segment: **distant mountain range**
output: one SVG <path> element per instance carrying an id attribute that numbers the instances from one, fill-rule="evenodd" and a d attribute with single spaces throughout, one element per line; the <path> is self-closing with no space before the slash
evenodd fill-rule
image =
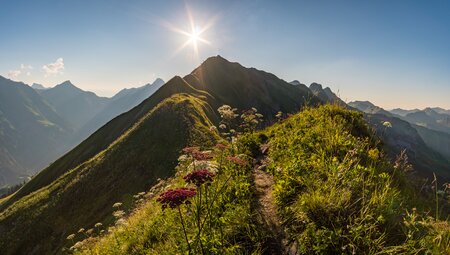
<path id="1" fill-rule="evenodd" d="M 149 83 L 141 87 L 128 89 L 124 89 L 119 92 L 111 98 L 109 98 L 105 106 L 100 108 L 98 112 L 91 117 L 80 129 L 77 133 L 76 138 L 79 141 L 83 140 L 89 135 L 105 124 L 110 120 L 119 115 L 131 109 L 137 105 L 157 91 L 164 84 L 164 80 L 157 78 L 153 83 Z"/>
<path id="2" fill-rule="evenodd" d="M 83 126 L 97 114 L 104 109 L 111 99 L 97 96 L 95 93 L 81 90 L 69 81 L 66 81 L 50 89 L 38 89 L 36 90 L 55 110 L 58 114 L 68 121 L 70 125 L 74 130 L 78 130 Z"/>
<path id="3" fill-rule="evenodd" d="M 396 147 L 409 149 L 410 151 L 414 151 L 415 155 L 427 154 L 430 159 L 421 161 L 425 165 L 422 167 L 427 167 L 425 162 L 433 161 L 436 162 L 442 162 L 444 169 L 450 168 L 450 129 L 448 125 L 450 120 L 450 116 L 445 113 L 449 111 L 439 108 L 427 108 L 423 110 L 416 109 L 412 110 L 395 109 L 388 111 L 367 101 L 356 101 L 348 103 L 349 105 L 366 113 L 378 117 L 374 118 L 379 122 L 375 123 L 383 132 L 386 128 L 381 125 L 381 121 L 392 121 L 396 123 L 391 131 L 397 131 L 396 140 L 391 141 Z M 432 152 L 425 153 L 430 148 L 441 155 L 433 156 Z M 408 143 L 414 141 L 414 146 Z M 422 146 L 426 143 L 426 147 Z M 402 123 L 402 121 L 409 124 Z M 445 159 L 438 159 L 441 157 Z"/>
<path id="4" fill-rule="evenodd" d="M 10 186 L 22 182 L 46 166 L 107 122 L 118 115 L 129 110 L 137 105 L 161 87 L 164 82 L 159 78 L 153 83 L 138 88 L 124 89 L 111 98 L 100 97 L 92 92 L 81 90 L 69 81 L 64 82 L 51 88 L 46 88 L 39 84 L 34 83 L 31 87 L 25 84 L 0 77 L 0 188 Z"/>
<path id="5" fill-rule="evenodd" d="M 409 111 L 400 109 L 395 109 L 389 112 L 409 122 L 419 126 L 425 127 L 432 130 L 443 132 L 450 134 L 450 111 L 439 108 L 426 108 L 422 110 L 417 110 L 419 109 Z"/>

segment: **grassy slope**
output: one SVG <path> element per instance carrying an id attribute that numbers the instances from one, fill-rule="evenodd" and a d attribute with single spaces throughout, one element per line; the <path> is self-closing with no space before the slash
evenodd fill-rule
<path id="1" fill-rule="evenodd" d="M 345 110 L 335 106 L 324 106 L 319 108 L 306 110 L 281 123 L 268 128 L 259 135 L 246 135 L 237 144 L 237 149 L 254 157 L 260 157 L 259 146 L 266 136 L 269 144 L 268 169 L 276 178 L 274 192 L 286 235 L 291 243 L 291 248 L 302 254 L 442 254 L 450 251 L 450 225 L 427 217 L 427 211 L 432 210 L 433 202 L 428 196 L 420 193 L 410 181 L 406 180 L 401 169 L 395 169 L 382 158 L 380 148 L 360 113 Z M 183 186 L 182 176 L 185 170 L 182 166 L 177 169 L 181 173 L 150 191 L 145 197 L 145 202 L 138 205 L 126 222 L 113 228 L 106 234 L 92 236 L 79 243 L 78 250 L 81 254 L 174 254 L 187 249 L 175 210 L 162 211 L 154 199 L 165 186 Z M 231 190 L 238 187 L 244 193 L 239 200 L 227 199 L 218 199 L 221 208 L 227 208 L 220 218 L 220 224 L 214 226 L 203 239 L 208 253 L 220 251 L 230 254 L 264 254 L 264 240 L 270 234 L 255 220 L 257 213 L 252 208 L 253 194 L 249 175 L 244 174 L 226 184 Z M 211 187 L 221 186 L 233 167 L 225 167 L 224 173 L 216 178 Z M 190 238 L 196 237 L 193 225 L 188 231 Z M 225 241 L 216 233 L 221 229 L 225 230 Z M 191 216 L 184 211 L 187 224 Z M 226 198 L 233 195 L 224 192 Z M 246 171 L 251 171 L 249 166 Z"/>
<path id="2" fill-rule="evenodd" d="M 40 254 L 47 254 L 59 250 L 65 235 L 76 230 L 81 227 L 87 227 L 108 217 L 112 210 L 111 205 L 118 200 L 127 200 L 133 194 L 146 189 L 156 182 L 157 178 L 171 176 L 180 150 L 187 145 L 194 142 L 200 144 L 211 142 L 216 138 L 209 131 L 210 123 L 205 113 L 211 109 L 205 103 L 191 96 L 179 94 L 165 100 L 146 114 L 129 130 L 107 148 L 88 161 L 69 171 L 50 184 L 21 199 L 0 214 L 0 228 L 10 230 L 0 234 L 0 249 L 10 254 L 23 254 L 34 251 Z M 27 236 L 27 239 L 15 239 L 19 236 Z"/>

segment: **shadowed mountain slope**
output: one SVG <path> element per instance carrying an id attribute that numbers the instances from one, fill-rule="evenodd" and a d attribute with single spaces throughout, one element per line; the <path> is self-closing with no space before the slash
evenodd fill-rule
<path id="1" fill-rule="evenodd" d="M 22 181 L 20 177 L 28 176 L 44 166 L 52 159 L 60 155 L 64 149 L 67 141 L 67 137 L 71 130 L 67 122 L 61 118 L 47 102 L 32 88 L 22 83 L 11 81 L 0 76 L 0 177 L 0 187 L 6 184 L 16 183 Z"/>
<path id="2" fill-rule="evenodd" d="M 445 157 L 450 160 L 450 134 L 443 132 L 437 131 L 420 126 L 416 125 L 412 125 L 417 131 L 424 141 L 428 146 L 429 147 L 440 153 Z"/>
<path id="3" fill-rule="evenodd" d="M 306 104 L 317 104 L 321 102 L 318 98 L 314 96 L 306 86 L 302 85 L 295 86 L 284 81 L 272 74 L 252 68 L 245 68 L 238 63 L 229 62 L 220 56 L 216 56 L 208 59 L 199 67 L 195 69 L 192 73 L 184 77 L 187 82 L 197 89 L 206 91 L 212 96 L 214 100 L 210 102 L 213 107 L 218 107 L 223 104 L 228 104 L 239 109 L 248 109 L 252 107 L 257 108 L 259 112 L 266 116 L 267 121 L 273 120 L 275 115 L 279 111 L 286 113 L 293 113 L 297 111 Z"/>
<path id="4" fill-rule="evenodd" d="M 324 90 L 322 86 L 322 85 L 317 83 L 312 83 L 309 88 L 318 98 L 325 102 L 332 104 L 336 103 L 342 106 L 348 107 L 346 103 L 342 100 L 333 92 L 331 90 L 328 86 Z"/>

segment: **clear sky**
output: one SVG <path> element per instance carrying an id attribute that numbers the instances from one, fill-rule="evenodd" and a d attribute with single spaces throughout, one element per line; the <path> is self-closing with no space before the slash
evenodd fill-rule
<path id="1" fill-rule="evenodd" d="M 270 72 L 287 81 L 296 79 L 303 83 L 309 84 L 314 81 L 330 87 L 345 100 L 368 100 L 387 109 L 397 107 L 410 108 L 436 106 L 450 109 L 450 1 L 277 1 L 241 0 L 211 1 L 180 1 L 164 0 L 160 1 L 110 0 L 106 1 L 86 0 L 28 0 L 0 0 L 0 74 L 29 84 L 36 82 L 49 87 L 68 79 L 82 89 L 93 91 L 100 95 L 110 96 L 125 87 L 137 87 L 161 77 L 166 81 L 175 75 L 186 75 L 203 60 L 210 56 L 219 54 L 229 60 Z M 198 30 L 210 26 L 199 36 L 209 43 L 198 42 L 198 56 L 194 51 L 193 43 L 178 51 L 189 37 L 176 32 L 176 29 L 191 32 L 187 6 Z"/>

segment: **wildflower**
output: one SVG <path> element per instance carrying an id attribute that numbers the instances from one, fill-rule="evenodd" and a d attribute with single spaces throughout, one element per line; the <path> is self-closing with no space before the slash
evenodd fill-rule
<path id="1" fill-rule="evenodd" d="M 122 203 L 118 202 L 112 205 L 114 206 L 111 207 L 116 208 L 120 208 L 118 207 L 122 206 Z"/>
<path id="2" fill-rule="evenodd" d="M 184 153 L 189 155 L 193 155 L 192 154 L 199 151 L 199 147 L 185 147 L 183 150 Z"/>
<path id="3" fill-rule="evenodd" d="M 106 231 L 102 230 L 101 229 L 100 234 L 102 234 Z"/>
<path id="4" fill-rule="evenodd" d="M 122 210 L 117 210 L 119 211 L 114 211 L 113 214 L 114 217 L 119 218 L 123 217 L 125 214 L 126 213 Z"/>
<path id="5" fill-rule="evenodd" d="M 375 148 L 376 149 L 370 149 L 368 152 L 369 159 L 370 158 L 374 160 L 378 159 L 379 157 L 379 150 Z"/>
<path id="6" fill-rule="evenodd" d="M 91 235 L 93 233 L 93 229 L 91 228 L 90 230 L 89 228 L 86 232 L 86 234 Z"/>
<path id="7" fill-rule="evenodd" d="M 172 189 L 168 190 L 160 195 L 157 201 L 162 204 L 162 208 L 164 209 L 168 207 L 173 208 L 171 209 L 175 208 L 184 203 L 188 204 L 189 202 L 188 198 L 189 199 L 196 195 L 196 190 L 192 188 L 179 188 L 175 189 Z"/>
<path id="8" fill-rule="evenodd" d="M 138 195 L 143 196 L 145 195 L 145 192 L 139 192 Z"/>
<path id="9" fill-rule="evenodd" d="M 186 155 L 181 155 L 178 159 L 179 162 L 184 162 L 188 160 L 188 156 Z"/>
<path id="10" fill-rule="evenodd" d="M 221 129 L 226 129 L 226 125 L 224 124 L 220 124 L 219 127 Z"/>
<path id="11" fill-rule="evenodd" d="M 96 223 L 94 226 L 94 227 L 99 228 L 102 226 L 102 223 Z"/>
<path id="12" fill-rule="evenodd" d="M 387 128 L 391 128 L 392 126 L 391 122 L 387 121 L 385 121 L 382 123 L 384 127 L 385 126 Z"/>
<path id="13" fill-rule="evenodd" d="M 217 109 L 222 119 L 227 120 L 231 120 L 237 117 L 237 115 L 235 112 L 238 110 L 235 108 L 231 108 L 231 106 L 227 105 L 223 105 Z"/>
<path id="14" fill-rule="evenodd" d="M 196 160 L 201 161 L 212 159 L 212 156 L 210 152 L 207 151 L 203 152 L 197 151 L 192 153 L 192 157 Z"/>
<path id="15" fill-rule="evenodd" d="M 231 129 L 229 130 L 230 134 L 235 134 L 236 133 L 235 129 Z"/>
<path id="16" fill-rule="evenodd" d="M 78 233 L 82 233 L 86 230 L 84 228 L 80 228 L 78 231 Z"/>
<path id="17" fill-rule="evenodd" d="M 244 160 L 236 156 L 228 156 L 227 159 L 228 160 L 233 163 L 239 165 L 243 166 L 247 164 L 248 163 Z"/>
<path id="18" fill-rule="evenodd" d="M 183 177 L 186 182 L 188 183 L 192 183 L 198 187 L 202 185 L 203 183 L 207 182 L 211 182 L 213 177 L 216 175 L 206 169 L 200 169 L 202 170 L 197 170 L 190 173 Z"/>
<path id="19" fill-rule="evenodd" d="M 217 144 L 216 143 L 215 148 L 220 150 L 224 150 L 229 147 L 223 144 L 219 144 L 221 143 Z"/>
<path id="20" fill-rule="evenodd" d="M 283 115 L 284 114 L 280 111 L 274 116 L 278 119 L 282 119 Z"/>
<path id="21" fill-rule="evenodd" d="M 76 234 L 69 234 L 71 235 L 67 236 L 68 237 L 65 239 L 70 240 L 74 239 L 75 235 Z"/>
<path id="22" fill-rule="evenodd" d="M 210 126 L 210 131 L 214 132 L 217 131 L 217 127 L 215 126 Z"/>
<path id="23" fill-rule="evenodd" d="M 409 163 L 408 156 L 406 152 L 406 150 L 402 150 L 398 156 L 397 156 L 395 161 L 394 164 L 394 168 L 397 169 L 405 171 L 409 171 L 413 169 L 411 164 Z"/>
<path id="24" fill-rule="evenodd" d="M 123 226 L 127 225 L 126 221 L 122 218 L 121 218 L 117 220 L 116 223 L 117 226 Z"/>
<path id="25" fill-rule="evenodd" d="M 218 167 L 218 163 L 215 161 L 196 161 L 195 164 L 195 169 L 194 169 L 194 163 L 192 163 L 188 168 L 193 170 L 198 169 L 207 169 L 213 172 L 217 171 Z"/>
<path id="26" fill-rule="evenodd" d="M 76 244 L 74 245 L 69 249 L 72 250 L 76 250 L 82 247 L 83 243 L 81 242 L 76 242 L 78 243 L 74 243 Z"/>

